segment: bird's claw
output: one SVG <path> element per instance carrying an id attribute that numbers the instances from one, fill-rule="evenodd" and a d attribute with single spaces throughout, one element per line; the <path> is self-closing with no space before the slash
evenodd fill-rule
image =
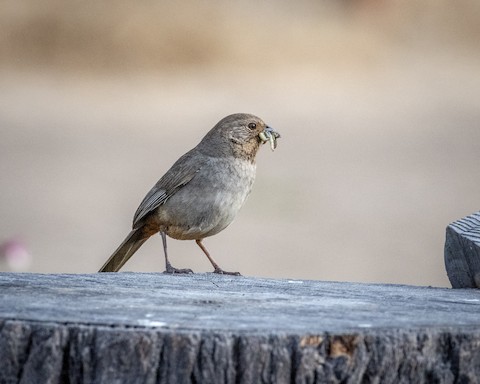
<path id="1" fill-rule="evenodd" d="M 193 270 L 187 268 L 185 269 L 181 269 L 175 268 L 170 265 L 171 266 L 167 266 L 165 271 L 162 273 L 167 274 L 192 274 L 194 273 Z"/>
<path id="2" fill-rule="evenodd" d="M 218 274 L 231 275 L 236 276 L 240 276 L 242 275 L 238 272 L 231 272 L 225 271 L 220 268 L 214 268 L 216 269 L 212 272 Z"/>

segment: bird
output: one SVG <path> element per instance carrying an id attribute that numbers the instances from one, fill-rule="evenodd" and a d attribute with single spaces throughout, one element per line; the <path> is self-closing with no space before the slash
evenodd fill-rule
<path id="1" fill-rule="evenodd" d="M 181 269 L 173 267 L 169 261 L 167 249 L 167 236 L 179 240 L 194 240 L 209 260 L 217 274 L 240 275 L 240 272 L 229 272 L 222 269 L 209 253 L 202 242 L 204 238 L 216 235 L 231 223 L 249 195 L 256 175 L 256 155 L 261 145 L 269 142 L 272 152 L 277 146 L 277 140 L 281 135 L 258 117 L 251 114 L 238 113 L 223 117 L 202 139 L 198 145 L 179 158 L 144 197 L 134 215 L 132 230 L 98 272 L 117 272 L 143 244 L 150 237 L 159 233 L 162 239 L 166 268 L 164 273 L 173 274 L 193 273 L 192 269 Z"/>

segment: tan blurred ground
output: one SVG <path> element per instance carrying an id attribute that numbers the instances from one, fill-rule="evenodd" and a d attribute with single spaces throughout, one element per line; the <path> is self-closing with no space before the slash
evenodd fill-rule
<path id="1" fill-rule="evenodd" d="M 437 285 L 448 285 L 442 262 L 445 225 L 480 208 L 479 158 L 480 154 L 480 3 L 476 1 L 377 1 L 225 2 L 83 1 L 1 1 L 0 7 L 0 241 L 21 238 L 34 257 L 29 272 L 95 272 L 129 231 L 132 215 L 146 192 L 179 156 L 192 147 L 219 118 L 234 112 L 256 113 L 283 134 L 275 154 L 264 148 L 259 156 L 257 180 L 252 195 L 236 221 L 224 232 L 205 241 L 208 248 L 224 269 L 239 270 L 245 275 Z M 193 242 L 169 241 L 173 265 L 201 271 L 209 270 L 208 262 Z M 150 240 L 123 269 L 127 270 L 160 271 L 164 269 L 160 238 Z"/>

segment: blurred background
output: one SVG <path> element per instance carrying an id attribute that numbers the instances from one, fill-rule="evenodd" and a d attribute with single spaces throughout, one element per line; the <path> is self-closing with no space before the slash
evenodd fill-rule
<path id="1" fill-rule="evenodd" d="M 180 155 L 192 148 L 219 119 L 234 112 L 256 113 L 283 135 L 274 154 L 265 145 L 258 157 L 257 180 L 250 198 L 232 226 L 204 243 L 223 268 L 254 276 L 449 286 L 442 259 L 446 225 L 480 209 L 480 1 L 415 0 L 231 1 L 125 1 L 3 0 L 0 5 L 0 270 L 52 273 L 88 273 L 97 271 L 130 230 L 133 214 L 146 193 Z M 168 240 L 172 264 L 200 272 L 212 269 L 196 243 Z M 164 271 L 162 242 L 158 235 L 147 242 L 123 268 L 127 271 Z"/>

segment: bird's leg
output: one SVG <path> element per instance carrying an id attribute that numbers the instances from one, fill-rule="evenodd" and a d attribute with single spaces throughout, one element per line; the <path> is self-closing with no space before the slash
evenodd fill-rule
<path id="1" fill-rule="evenodd" d="M 219 266 L 210 255 L 209 253 L 202 243 L 202 239 L 197 239 L 196 242 L 199 247 L 200 247 L 207 257 L 214 268 L 214 273 L 232 275 L 240 276 L 241 274 L 238 272 L 229 272 L 222 270 Z"/>
<path id="2" fill-rule="evenodd" d="M 164 232 L 160 232 L 160 234 L 162 238 L 163 245 L 165 257 L 166 267 L 166 269 L 164 273 L 171 274 L 185 274 L 192 273 L 194 272 L 190 269 L 178 269 L 173 267 L 170 263 L 168 259 L 167 250 L 167 242 L 166 235 Z"/>

